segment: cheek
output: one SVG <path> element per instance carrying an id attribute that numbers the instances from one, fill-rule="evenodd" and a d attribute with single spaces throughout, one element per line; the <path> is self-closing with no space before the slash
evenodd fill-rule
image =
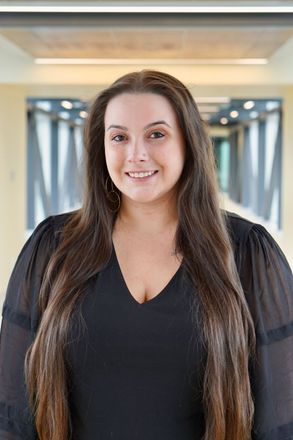
<path id="1" fill-rule="evenodd" d="M 178 154 L 173 156 L 173 169 L 174 175 L 178 176 L 176 177 L 178 178 L 181 174 L 183 170 L 185 161 L 184 155 L 182 152 L 178 152 Z"/>
<path id="2" fill-rule="evenodd" d="M 176 172 L 176 171 L 180 172 L 184 165 L 185 159 L 184 147 L 179 148 L 178 144 L 174 145 L 170 146 L 170 148 L 163 151 L 160 155 L 160 161 L 165 164 L 171 169 Z M 159 159 L 158 155 L 157 158 Z"/>
<path id="3" fill-rule="evenodd" d="M 161 163 L 162 164 L 168 164 L 166 163 L 170 162 L 170 157 L 172 157 L 172 149 L 162 148 L 164 149 L 156 149 L 150 150 L 149 149 L 150 153 L 149 155 L 156 161 Z"/>
<path id="4" fill-rule="evenodd" d="M 185 145 L 181 143 L 180 148 L 178 150 L 177 157 L 179 167 L 180 165 L 182 168 L 185 162 L 186 150 Z"/>
<path id="5" fill-rule="evenodd" d="M 105 149 L 105 154 L 106 162 L 110 164 L 116 163 L 115 162 L 117 154 L 115 154 L 115 153 L 111 147 L 106 146 Z"/>
<path id="6" fill-rule="evenodd" d="M 105 159 L 108 166 L 109 158 L 109 148 L 106 144 L 105 142 L 104 145 L 104 149 Z"/>
<path id="7" fill-rule="evenodd" d="M 121 153 L 118 152 L 120 151 L 114 150 L 114 149 L 110 147 L 106 147 L 105 150 L 105 157 L 107 165 L 110 168 L 115 168 L 120 164 L 122 160 Z"/>

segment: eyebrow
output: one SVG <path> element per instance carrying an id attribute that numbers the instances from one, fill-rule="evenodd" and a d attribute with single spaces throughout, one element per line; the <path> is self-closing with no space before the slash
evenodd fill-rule
<path id="1" fill-rule="evenodd" d="M 162 124 L 165 125 L 166 125 L 171 128 L 171 127 L 167 122 L 163 120 L 159 120 L 146 125 L 144 129 L 147 129 L 153 126 Z M 127 131 L 128 131 L 128 128 L 124 126 L 118 125 L 110 125 L 107 129 L 107 131 L 111 129 L 112 128 L 121 129 Z"/>
<path id="2" fill-rule="evenodd" d="M 127 127 L 119 125 L 110 125 L 107 130 L 107 131 L 111 129 L 111 128 L 115 128 L 125 130 L 127 131 L 128 130 Z"/>
<path id="3" fill-rule="evenodd" d="M 171 128 L 171 127 L 167 122 L 163 120 L 158 120 L 160 121 L 156 121 L 149 124 L 144 128 L 147 129 L 153 126 L 158 125 L 162 125 L 160 124 L 166 125 Z"/>

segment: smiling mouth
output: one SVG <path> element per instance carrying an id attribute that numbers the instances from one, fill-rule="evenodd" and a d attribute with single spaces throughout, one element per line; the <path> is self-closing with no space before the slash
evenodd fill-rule
<path id="1" fill-rule="evenodd" d="M 126 173 L 129 177 L 139 179 L 150 177 L 154 175 L 159 171 L 157 170 L 153 170 L 155 171 L 138 172 L 128 172 Z"/>

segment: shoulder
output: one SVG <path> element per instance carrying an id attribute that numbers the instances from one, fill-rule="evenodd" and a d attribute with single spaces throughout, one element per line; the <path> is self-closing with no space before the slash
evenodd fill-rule
<path id="1" fill-rule="evenodd" d="M 39 223 L 34 230 L 31 236 L 26 243 L 25 247 L 31 243 L 31 242 L 35 245 L 41 245 L 56 248 L 59 240 L 60 235 L 65 225 L 74 215 L 76 211 L 69 212 L 50 216 Z"/>
<path id="2" fill-rule="evenodd" d="M 244 252 L 247 245 L 248 238 L 255 225 L 254 223 L 234 213 L 227 211 L 222 211 L 223 216 L 226 224 L 227 231 L 229 235 L 231 243 L 234 253 L 235 262 L 239 272 L 242 262 Z"/>
<path id="3" fill-rule="evenodd" d="M 50 216 L 39 223 L 26 243 L 21 252 L 19 257 L 27 267 L 29 274 L 34 268 L 34 272 L 40 274 L 44 272 L 44 269 L 47 265 L 49 260 L 56 250 L 58 246 L 64 227 L 74 216 L 77 211 L 69 212 Z"/>
<path id="4" fill-rule="evenodd" d="M 224 211 L 224 216 L 226 221 L 226 225 L 231 241 L 237 266 L 239 270 L 245 266 L 252 265 L 256 267 L 261 265 L 263 269 L 272 266 L 287 266 L 290 272 L 290 266 L 289 266 L 285 256 L 277 243 L 265 227 L 257 223 L 254 223 L 234 213 Z"/>
<path id="5" fill-rule="evenodd" d="M 57 233 L 61 231 L 66 223 L 79 211 L 70 211 L 72 212 L 67 212 L 55 215 L 52 215 L 46 218 L 41 222 L 36 227 L 35 231 L 48 229 L 53 233 Z"/>
<path id="6" fill-rule="evenodd" d="M 18 256 L 8 283 L 3 309 L 3 315 L 12 322 L 22 323 L 25 327 L 30 327 L 32 320 L 28 317 L 33 315 L 37 302 L 38 294 L 45 270 L 49 261 L 57 246 L 60 233 L 65 223 L 74 213 L 60 214 L 62 215 L 51 216 L 40 222 L 31 235 L 25 243 Z"/>
<path id="7" fill-rule="evenodd" d="M 249 235 L 249 234 L 256 224 L 238 215 L 238 214 L 227 211 L 222 211 L 226 222 L 226 226 L 232 242 L 233 244 L 238 245 L 246 241 Z"/>
<path id="8" fill-rule="evenodd" d="M 292 332 L 293 300 L 293 281 L 291 269 L 284 254 L 277 243 L 265 228 L 261 225 L 251 222 L 231 213 L 227 213 L 227 228 L 230 233 L 234 247 L 235 260 L 243 290 L 255 323 L 256 330 L 259 340 L 263 343 L 267 343 L 274 340 L 279 336 L 278 330 L 274 331 L 271 329 L 276 329 L 283 328 L 282 333 Z"/>

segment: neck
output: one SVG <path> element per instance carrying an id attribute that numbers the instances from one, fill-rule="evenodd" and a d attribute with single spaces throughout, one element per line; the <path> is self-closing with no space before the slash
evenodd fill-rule
<path id="1" fill-rule="evenodd" d="M 141 203 L 128 199 L 123 198 L 122 200 L 121 207 L 116 222 L 116 227 L 127 228 L 135 233 L 154 236 L 172 230 L 177 227 L 178 220 L 176 202 L 176 200 L 158 200 L 152 203 Z"/>

